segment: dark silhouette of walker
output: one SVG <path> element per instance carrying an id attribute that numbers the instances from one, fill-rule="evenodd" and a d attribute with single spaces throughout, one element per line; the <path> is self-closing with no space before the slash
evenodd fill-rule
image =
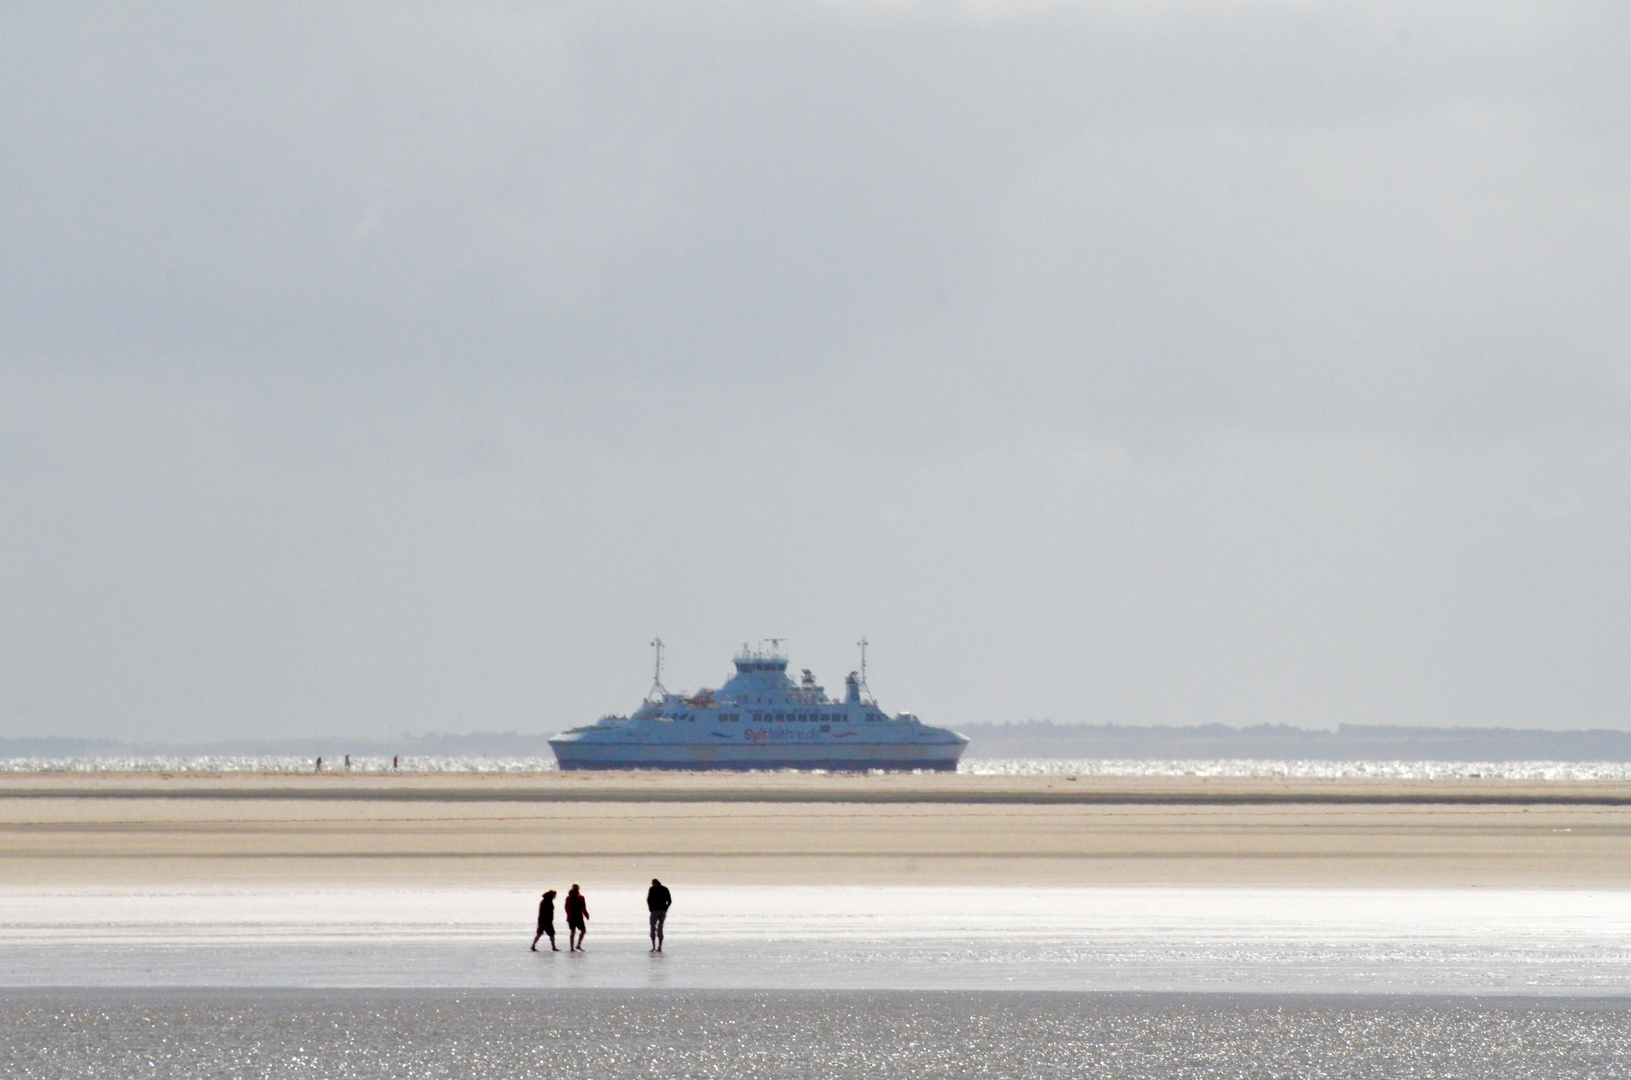
<path id="1" fill-rule="evenodd" d="M 651 944 L 651 952 L 663 952 L 664 928 L 667 913 L 672 903 L 671 893 L 657 878 L 653 878 L 647 896 Z"/>
<path id="2" fill-rule="evenodd" d="M 579 884 L 573 883 L 563 905 L 569 931 L 569 951 L 584 951 L 582 947 L 583 939 L 586 933 L 586 922 L 589 917 L 586 899 L 580 891 Z"/>
<path id="3" fill-rule="evenodd" d="M 559 951 L 556 944 L 555 929 L 553 924 L 554 912 L 554 899 L 557 894 L 555 890 L 551 889 L 542 894 L 538 912 L 536 934 L 531 946 L 531 951 L 537 951 L 537 944 L 540 938 L 547 934 L 551 943 L 551 951 Z"/>

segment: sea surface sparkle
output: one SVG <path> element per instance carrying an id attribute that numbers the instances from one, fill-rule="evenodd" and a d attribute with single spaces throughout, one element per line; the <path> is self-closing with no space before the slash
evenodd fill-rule
<path id="1" fill-rule="evenodd" d="M 1544 781 L 1631 781 L 1631 762 L 1504 761 L 1500 762 L 1284 760 L 1274 759 L 1146 759 L 966 758 L 958 765 L 958 774 L 980 776 L 1017 776 L 1050 775 L 1125 777 L 1198 777 L 1357 779 L 1498 779 Z M 151 755 L 139 756 L 0 758 L 0 773 L 311 773 L 315 767 L 315 758 L 283 755 Z M 407 755 L 399 757 L 352 756 L 349 771 L 368 774 L 515 773 L 553 772 L 559 769 L 553 756 L 509 757 L 442 757 Z M 342 760 L 326 759 L 325 772 L 344 771 Z"/>
<path id="2" fill-rule="evenodd" d="M 686 886 L 677 880 L 665 954 L 649 954 L 642 892 L 585 883 L 592 915 L 586 954 L 530 952 L 537 893 L 531 891 L 277 888 L 169 889 L 8 889 L 0 892 L 0 986 L 426 987 L 692 989 L 966 990 L 1567 995 L 1631 995 L 1631 895 L 1604 891 L 1444 889 L 1144 888 Z"/>
<path id="3" fill-rule="evenodd" d="M 1194 1077 L 1491 1078 L 1616 1078 L 1631 1074 L 1631 1009 L 1621 1002 L 1246 996 L 857 992 L 232 991 L 171 991 L 55 991 L 0 995 L 0 1074 L 23 1077 L 189 1078 L 244 1077 L 683 1077 L 1113 1077 L 1119 1080 L 1175 1080 Z"/>

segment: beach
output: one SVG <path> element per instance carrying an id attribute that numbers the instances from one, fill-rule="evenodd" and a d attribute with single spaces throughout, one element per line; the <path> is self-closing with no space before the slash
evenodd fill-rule
<path id="1" fill-rule="evenodd" d="M 1616 782 L 1192 777 L 590 773 L 490 774 L 34 773 L 0 778 L 0 983 L 16 988 L 101 987 L 632 989 L 1131 993 L 1504 995 L 1619 999 L 1631 984 L 1631 786 Z M 591 908 L 587 954 L 529 952 L 539 891 L 582 883 Z M 675 891 L 666 953 L 648 954 L 643 894 L 653 876 Z"/>
<path id="2" fill-rule="evenodd" d="M 654 874 L 697 885 L 1183 887 L 1618 889 L 1631 888 L 1631 784 L 1478 780 L 1385 781 L 1180 777 L 589 773 L 529 774 L 19 774 L 0 777 L 0 866 L 10 887 L 309 885 L 510 889 L 569 878 L 616 888 L 633 887 Z"/>

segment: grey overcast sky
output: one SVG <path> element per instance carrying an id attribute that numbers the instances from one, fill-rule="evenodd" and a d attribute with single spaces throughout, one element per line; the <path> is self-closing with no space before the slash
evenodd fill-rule
<path id="1" fill-rule="evenodd" d="M 836 690 L 866 634 L 881 702 L 947 725 L 988 720 L 1631 727 L 1631 7 L 1622 3 L 1245 0 L 453 3 L 89 4 L 14 2 L 0 10 L 0 734 L 180 739 L 479 730 L 551 731 L 634 705 L 647 687 L 652 635 L 670 643 L 669 688 L 717 687 L 740 643 L 774 635 Z"/>

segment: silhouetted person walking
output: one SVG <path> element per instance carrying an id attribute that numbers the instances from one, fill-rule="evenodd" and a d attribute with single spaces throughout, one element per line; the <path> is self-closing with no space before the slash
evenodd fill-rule
<path id="1" fill-rule="evenodd" d="M 586 922 L 589 917 L 586 900 L 579 889 L 579 884 L 573 883 L 563 904 L 569 931 L 569 951 L 582 951 L 583 939 L 586 933 Z"/>
<path id="2" fill-rule="evenodd" d="M 557 894 L 555 890 L 549 890 L 542 894 L 537 917 L 537 931 L 531 947 L 531 951 L 537 951 L 537 943 L 540 938 L 547 935 L 551 942 L 551 951 L 558 951 L 553 923 L 554 913 L 554 899 Z"/>
<path id="3" fill-rule="evenodd" d="M 654 877 L 647 895 L 652 952 L 663 952 L 664 926 L 668 910 L 672 903 L 671 892 Z"/>

